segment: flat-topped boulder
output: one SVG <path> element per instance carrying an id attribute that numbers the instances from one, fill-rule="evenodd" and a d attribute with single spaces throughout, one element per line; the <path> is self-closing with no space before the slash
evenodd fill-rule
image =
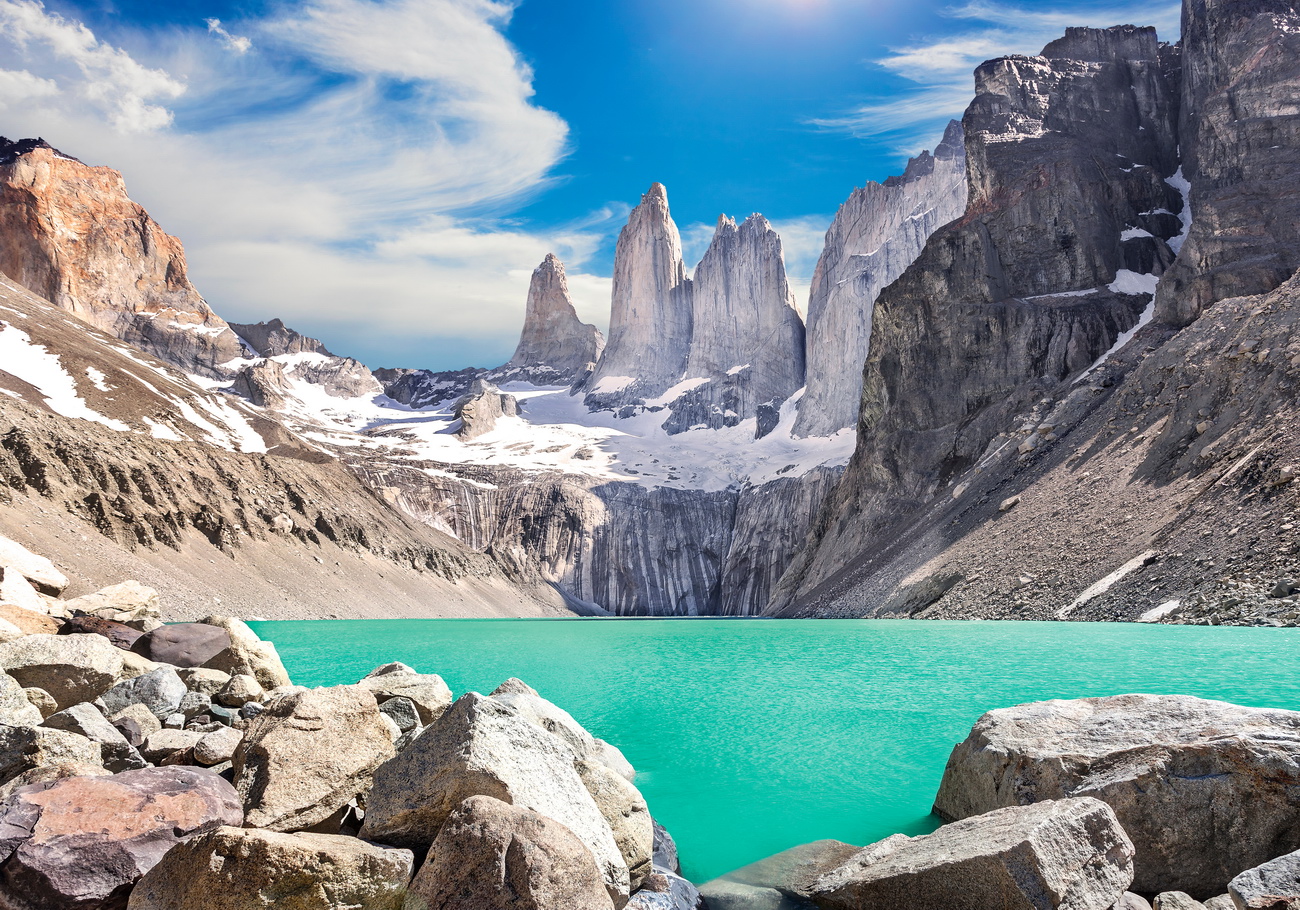
<path id="1" fill-rule="evenodd" d="M 935 811 L 947 820 L 965 818 L 998 808 L 1076 796 L 1091 796 L 1110 804 L 1136 848 L 1134 891 L 1141 893 L 1183 891 L 1200 900 L 1221 894 L 1232 877 L 1300 845 L 1300 712 L 1252 708 L 1187 696 L 1127 695 L 1112 697 L 1035 703 L 987 712 L 951 754 L 935 803 Z"/>
<path id="2" fill-rule="evenodd" d="M 864 908 L 939 908 L 957 910 L 1108 910 L 1118 902 L 1133 879 L 1133 847 L 1109 806 L 1089 797 L 1006 808 L 946 825 L 933 834 L 917 837 L 897 835 L 863 849 L 841 866 L 819 878 L 810 888 L 814 903 L 827 910 L 860 910 Z"/>
<path id="3" fill-rule="evenodd" d="M 368 844 L 353 837 L 305 833 L 290 834 L 222 826 L 173 848 L 142 878 L 131 893 L 127 910 L 378 910 L 401 910 L 413 863 L 411 852 Z"/>
<path id="4" fill-rule="evenodd" d="M 21 787 L 0 808 L 0 906 L 17 910 L 52 910 L 59 907 L 80 910 L 120 910 L 132 885 L 173 847 L 188 837 L 223 825 L 241 825 L 244 814 L 235 790 L 215 773 L 193 768 L 149 768 L 103 777 L 74 777 Z"/>
<path id="5" fill-rule="evenodd" d="M 55 635 L 36 634 L 0 644 L 0 667 L 24 687 L 38 687 L 50 693 L 60 710 L 82 702 L 91 701 L 103 694 L 119 680 L 123 667 L 122 652 L 103 637 L 91 634 Z"/>

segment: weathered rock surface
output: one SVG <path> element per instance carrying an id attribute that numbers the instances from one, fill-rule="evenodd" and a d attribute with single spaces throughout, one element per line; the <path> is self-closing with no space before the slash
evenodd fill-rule
<path id="1" fill-rule="evenodd" d="M 570 296 L 563 264 L 552 254 L 547 254 L 542 263 L 533 271 L 527 300 L 524 324 L 518 346 L 503 370 L 524 372 L 529 380 L 539 384 L 566 384 L 582 378 L 595 365 L 604 349 L 604 337 L 596 327 L 580 321 Z"/>
<path id="2" fill-rule="evenodd" d="M 502 417 L 513 417 L 518 415 L 518 403 L 514 396 L 505 393 L 495 386 L 481 379 L 476 379 L 468 391 L 454 406 L 453 415 L 462 422 L 456 432 L 457 437 L 467 441 L 491 432 Z"/>
<path id="3" fill-rule="evenodd" d="M 193 747 L 193 756 L 197 764 L 210 767 L 225 762 L 232 762 L 244 735 L 242 731 L 226 726 L 207 732 Z"/>
<path id="4" fill-rule="evenodd" d="M 261 640 L 243 621 L 229 617 L 209 616 L 200 622 L 224 630 L 229 636 L 230 644 L 227 649 L 204 661 L 203 666 L 225 672 L 234 676 L 243 674 L 254 677 L 261 686 L 268 690 L 291 684 L 289 676 L 281 661 L 273 643 Z"/>
<path id="5" fill-rule="evenodd" d="M 1213 0 L 1189 0 L 1183 4 L 1181 137 L 1183 174 L 1191 184 L 1191 225 L 1179 255 L 1157 295 L 1157 319 L 1184 326 L 1219 299 L 1270 292 L 1300 268 L 1300 246 L 1296 242 L 1296 226 L 1300 221 L 1300 191 L 1293 176 L 1300 171 L 1300 113 L 1293 100 L 1300 89 L 1300 10 L 1285 0 L 1254 2 L 1217 2 Z"/>
<path id="6" fill-rule="evenodd" d="M 170 850 L 134 887 L 127 910 L 400 910 L 414 861 L 410 852 L 368 844 L 351 837 L 304 833 L 288 834 L 221 826 Z"/>
<path id="7" fill-rule="evenodd" d="M 448 816 L 430 850 L 429 857 L 411 883 L 405 910 L 527 910 L 562 907 L 566 910 L 607 910 L 623 906 L 627 899 L 612 901 L 598 868 L 587 846 L 565 825 L 525 807 L 480 795 L 467 798 Z"/>
<path id="8" fill-rule="evenodd" d="M 1238 910 L 1295 910 L 1300 907 L 1300 851 L 1281 856 L 1242 872 L 1233 878 L 1229 885 L 1229 895 Z"/>
<path id="9" fill-rule="evenodd" d="M 569 828 L 595 857 L 607 889 L 620 905 L 629 895 L 629 872 L 611 830 L 575 769 L 576 754 L 564 741 L 521 718 L 517 713 L 494 699 L 470 692 L 459 699 L 398 756 L 379 767 L 375 774 L 361 836 L 366 839 L 419 849 L 430 845 L 448 818 L 466 798 L 484 795 L 546 816 Z"/>
<path id="10" fill-rule="evenodd" d="M 841 867 L 860 852 L 861 848 L 834 840 L 824 840 L 797 846 L 726 874 L 701 886 L 700 891 L 711 910 L 758 907 L 774 910 L 799 910 L 808 906 L 815 884 L 825 875 Z"/>
<path id="11" fill-rule="evenodd" d="M 7 782 L 27 771 L 43 766 L 71 762 L 88 764 L 102 767 L 102 751 L 100 745 L 78 734 L 41 727 L 0 725 L 0 782 Z"/>
<path id="12" fill-rule="evenodd" d="M 64 607 L 70 614 L 79 611 L 104 619 L 124 624 L 140 632 L 147 632 L 162 625 L 159 594 L 156 590 L 131 580 L 101 589 L 94 593 L 67 601 Z"/>
<path id="13" fill-rule="evenodd" d="M 136 652 L 149 659 L 181 668 L 198 668 L 231 649 L 231 637 L 229 632 L 223 628 L 206 623 L 177 623 L 164 626 L 145 634 L 133 647 Z"/>
<path id="14" fill-rule="evenodd" d="M 39 687 L 53 696 L 60 709 L 95 699 L 109 690 L 119 678 L 123 665 L 122 652 L 106 639 L 97 635 L 78 634 L 65 636 L 45 635 L 31 635 L 0 645 L 0 667 L 24 687 Z"/>
<path id="15" fill-rule="evenodd" d="M 47 606 L 34 586 L 22 573 L 15 568 L 0 566 L 0 600 L 12 607 L 38 613 L 47 612 Z"/>
<path id="16" fill-rule="evenodd" d="M 1134 888 L 1139 892 L 1185 891 L 1199 900 L 1220 894 L 1232 876 L 1300 846 L 1300 819 L 1290 807 L 1300 798 L 1300 712 L 1249 708 L 1185 696 L 1128 695 L 1105 698 L 1042 702 L 992 711 L 984 715 L 950 757 L 934 808 L 946 819 L 963 819 L 1000 807 L 1078 796 L 1096 797 L 1112 807 L 1136 849 Z"/>
<path id="17" fill-rule="evenodd" d="M 1157 895 L 1151 903 L 1153 910 L 1206 910 L 1206 906 L 1182 891 L 1168 891 Z"/>
<path id="18" fill-rule="evenodd" d="M 381 705 L 391 699 L 402 697 L 409 700 L 415 705 L 421 725 L 428 725 L 437 719 L 452 703 L 451 691 L 442 678 L 434 674 L 422 674 L 401 663 L 394 663 L 378 667 L 357 684 L 372 693 Z"/>
<path id="19" fill-rule="evenodd" d="M 288 327 L 278 318 L 274 318 L 269 321 L 252 324 L 229 323 L 230 327 L 257 355 L 267 358 L 289 354 L 314 353 L 329 357 L 335 357 L 321 341 L 304 335 Z"/>
<path id="20" fill-rule="evenodd" d="M 43 612 L 39 612 L 10 603 L 0 603 L 0 618 L 11 624 L 26 634 L 57 634 L 60 627 L 59 621 Z"/>
<path id="21" fill-rule="evenodd" d="M 115 685 L 101 696 L 105 712 L 110 718 L 133 704 L 141 704 L 160 720 L 176 712 L 187 693 L 187 688 L 174 668 L 164 666 L 142 675 Z"/>
<path id="22" fill-rule="evenodd" d="M 0 272 L 85 321 L 190 372 L 213 376 L 221 375 L 220 365 L 241 355 L 240 343 L 224 321 L 211 310 L 189 281 L 182 243 L 164 232 L 127 194 L 121 175 L 108 167 L 90 167 L 44 144 L 13 156 L 14 144 L 3 139 L 0 152 L 0 233 L 10 239 L 0 250 Z"/>
<path id="23" fill-rule="evenodd" d="M 863 849 L 848 862 L 818 879 L 811 890 L 818 907 L 852 910 L 863 907 L 943 907 L 949 910 L 987 910 L 990 906 L 1018 910 L 1109 910 L 1120 898 L 1133 878 L 1133 847 L 1110 808 L 1097 800 L 1087 798 L 1051 801 L 999 810 L 944 826 L 933 834 L 914 838 L 897 835 Z"/>
<path id="24" fill-rule="evenodd" d="M 140 637 L 142 633 L 121 623 L 89 615 L 75 615 L 65 621 L 59 629 L 59 634 L 95 634 L 104 637 L 117 648 L 128 651 Z"/>
<path id="25" fill-rule="evenodd" d="M 903 175 L 855 189 L 839 210 L 828 232 L 812 281 L 808 310 L 807 390 L 799 402 L 795 433 L 802 436 L 825 436 L 856 425 L 862 390 L 861 366 L 866 360 L 870 344 L 874 303 L 881 290 L 898 278 L 918 257 L 932 232 L 965 213 L 967 197 L 964 142 L 961 124 L 953 120 L 932 155 L 927 151 L 909 161 Z"/>
<path id="26" fill-rule="evenodd" d="M 188 767 L 130 771 L 108 777 L 76 777 L 18 788 L 0 810 L 0 902 L 17 910 L 48 910 L 65 907 L 80 910 L 115 910 L 124 906 L 129 888 L 182 839 L 224 825 L 240 825 L 243 813 L 233 788 L 216 774 Z"/>
<path id="27" fill-rule="evenodd" d="M 43 715 L 27 696 L 23 687 L 11 676 L 6 673 L 0 673 L 0 724 L 16 726 L 37 726 L 43 721 Z"/>
<path id="28" fill-rule="evenodd" d="M 705 903 L 700 892 L 693 884 L 677 875 L 668 872 L 656 871 L 647 877 L 643 884 L 642 889 L 633 895 L 624 910 L 724 910 L 724 908 L 715 908 Z"/>
<path id="29" fill-rule="evenodd" d="M 651 871 L 653 847 L 653 823 L 645 800 L 637 788 L 604 763 L 593 760 L 579 760 L 574 764 L 583 783 L 609 826 L 620 853 L 628 869 L 630 889 L 633 893 L 640 888 L 645 878 Z"/>
<path id="30" fill-rule="evenodd" d="M 248 723 L 244 738 L 233 759 L 234 781 L 247 809 L 247 826 L 280 831 L 302 830 L 323 821 L 369 788 L 376 768 L 396 754 L 372 694 L 355 686 L 338 686 L 290 693 L 275 699 Z"/>
<path id="31" fill-rule="evenodd" d="M 631 766 L 616 748 L 595 738 L 565 710 L 543 698 L 522 680 L 510 678 L 495 689 L 490 697 L 512 709 L 523 719 L 560 738 L 571 747 L 579 759 L 590 759 L 604 764 L 629 781 L 635 777 L 635 771 L 626 772 Z"/>
<path id="32" fill-rule="evenodd" d="M 45 719 L 42 726 L 80 735 L 100 745 L 104 768 L 112 772 L 118 772 L 143 768 L 147 763 L 116 727 L 111 724 L 98 709 L 89 704 L 83 703 L 56 713 Z"/>
<path id="33" fill-rule="evenodd" d="M 670 215 L 666 191 L 662 184 L 654 183 L 643 196 L 620 233 L 616 247 L 610 327 L 607 345 L 586 387 L 588 405 L 594 408 L 613 408 L 640 399 L 658 397 L 683 378 L 693 330 L 691 287 L 686 277 L 679 232 Z"/>

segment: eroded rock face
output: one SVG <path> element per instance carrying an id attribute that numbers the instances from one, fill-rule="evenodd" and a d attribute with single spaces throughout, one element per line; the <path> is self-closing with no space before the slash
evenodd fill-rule
<path id="1" fill-rule="evenodd" d="M 689 351 L 692 328 L 691 286 L 686 277 L 679 232 L 669 212 L 666 188 L 656 182 L 642 197 L 619 236 L 616 247 L 609 337 L 604 351 L 586 387 L 589 407 L 609 407 L 640 398 L 654 398 L 682 379 Z"/>
<path id="2" fill-rule="evenodd" d="M 373 696 L 357 686 L 340 686 L 294 692 L 275 698 L 248 723 L 243 740 L 233 758 L 234 782 L 247 808 L 247 825 L 277 831 L 295 831 L 308 828 L 326 819 L 369 788 L 375 769 L 395 754 L 393 744 Z"/>
<path id="3" fill-rule="evenodd" d="M 1191 226 L 1185 243 L 1158 294 L 1156 318 L 1180 327 L 1192 321 L 1210 304 L 1231 297 L 1264 293 L 1280 285 L 1300 267 L 1300 247 L 1294 242 L 1300 219 L 1300 189 L 1294 177 L 1300 170 L 1300 112 L 1293 101 L 1300 88 L 1300 11 L 1288 0 L 1188 0 L 1183 5 L 1181 137 L 1184 175 L 1191 183 Z"/>
<path id="4" fill-rule="evenodd" d="M 629 896 L 629 873 L 611 830 L 575 769 L 575 753 L 566 743 L 518 716 L 511 708 L 475 692 L 462 696 L 399 755 L 377 768 L 361 835 L 365 839 L 419 849 L 431 845 L 450 815 L 469 797 L 486 796 L 545 815 L 569 828 L 594 855 L 607 889 L 621 903 Z"/>
<path id="5" fill-rule="evenodd" d="M 482 795 L 464 799 L 443 825 L 425 863 L 411 883 L 405 910 L 530 910 L 555 907 L 570 910 L 606 910 L 623 906 L 627 899 L 612 902 L 590 850 L 565 825 L 529 809 Z"/>
<path id="6" fill-rule="evenodd" d="M 103 757 L 100 745 L 78 734 L 49 728 L 18 725 L 0 724 L 0 782 L 7 782 L 32 769 L 64 763 L 84 764 L 102 767 Z"/>
<path id="7" fill-rule="evenodd" d="M 127 910 L 305 910 L 400 910 L 414 861 L 411 852 L 368 844 L 351 837 L 308 833 L 287 834 L 233 827 L 221 827 L 194 838 L 170 851 L 143 877 L 132 892 Z"/>
<path id="8" fill-rule="evenodd" d="M 272 357 L 286 354 L 315 353 L 330 357 L 334 356 L 321 341 L 301 334 L 285 325 L 278 317 L 269 321 L 252 324 L 230 324 L 230 328 L 260 357 Z"/>
<path id="9" fill-rule="evenodd" d="M 950 757 L 934 808 L 945 819 L 967 818 L 996 808 L 1078 796 L 1096 797 L 1112 807 L 1136 848 L 1134 890 L 1145 893 L 1181 890 L 1200 900 L 1219 895 L 1234 875 L 1275 857 L 1281 850 L 1300 849 L 1300 819 L 1292 808 L 1300 795 L 1300 712 L 1257 709 L 1183 696 L 1128 695 L 1105 698 L 1042 702 L 993 711 L 984 715 Z"/>
<path id="10" fill-rule="evenodd" d="M 240 825 L 244 817 L 237 794 L 225 780 L 211 772 L 190 768 L 148 768 L 105 777 L 75 777 L 26 786 L 16 790 L 0 809 L 0 901 L 18 910 L 43 910 L 66 907 L 82 910 L 120 910 L 132 885 L 173 847 L 187 837 L 224 825 Z"/>
<path id="11" fill-rule="evenodd" d="M 531 381 L 541 384 L 566 384 L 583 377 L 599 359 L 605 347 L 604 337 L 595 327 L 579 320 L 570 295 L 563 264 L 552 253 L 533 271 L 527 301 L 524 326 L 515 353 L 503 369 L 523 371 Z"/>
<path id="12" fill-rule="evenodd" d="M 518 415 L 518 400 L 513 396 L 505 393 L 495 386 L 481 379 L 475 379 L 468 392 L 454 405 L 453 414 L 462 422 L 456 433 L 458 438 L 468 441 L 495 430 L 498 421 L 503 417 L 513 417 Z"/>
<path id="13" fill-rule="evenodd" d="M 856 425 L 861 396 L 861 368 L 869 351 L 874 303 L 881 290 L 893 282 L 919 256 L 931 233 L 965 213 L 967 197 L 964 139 L 961 124 L 953 120 L 932 155 L 927 151 L 909 161 L 903 175 L 855 189 L 839 210 L 826 236 L 826 243 L 813 276 L 808 307 L 807 390 L 799 402 L 795 433 L 802 436 L 825 436 Z"/>
<path id="14" fill-rule="evenodd" d="M 842 866 L 822 876 L 810 887 L 815 903 L 828 910 L 856 910 L 863 907 L 943 907 L 949 910 L 985 910 L 994 906 L 1012 910 L 1109 910 L 1121 897 L 1133 878 L 1133 847 L 1110 808 L 1096 799 L 1044 801 L 1030 806 L 1002 809 L 945 826 L 933 834 L 914 838 L 896 835 L 862 850 Z"/>
<path id="15" fill-rule="evenodd" d="M 240 342 L 222 319 L 215 314 L 190 283 L 181 241 L 165 233 L 127 194 L 120 173 L 107 167 L 90 167 L 41 143 L 19 154 L 6 139 L 0 145 L 0 231 L 8 240 L 0 251 L 0 272 L 87 322 L 189 371 L 211 376 L 221 375 L 220 365 L 241 355 Z"/>

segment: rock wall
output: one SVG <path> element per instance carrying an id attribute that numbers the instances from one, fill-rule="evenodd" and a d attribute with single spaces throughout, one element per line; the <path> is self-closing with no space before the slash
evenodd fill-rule
<path id="1" fill-rule="evenodd" d="M 519 343 L 512 357 L 502 370 L 522 372 L 541 384 L 551 383 L 567 384 L 585 376 L 601 356 L 605 345 L 604 337 L 595 327 L 579 320 L 569 292 L 563 264 L 551 253 L 533 272 L 526 305 L 525 319 Z"/>
<path id="2" fill-rule="evenodd" d="M 839 210 L 829 230 L 813 278 L 808 309 L 807 390 L 800 401 L 795 433 L 801 436 L 826 436 L 855 425 L 861 396 L 861 367 L 867 356 L 871 334 L 873 305 L 880 291 L 895 280 L 917 258 L 933 231 L 962 215 L 966 206 L 965 150 L 960 122 L 952 121 L 932 156 L 928 151 L 909 161 L 903 175 L 856 189 Z"/>
<path id="3" fill-rule="evenodd" d="M 121 174 L 107 167 L 90 167 L 40 142 L 12 143 L 0 137 L 0 272 L 79 318 L 188 371 L 209 376 L 223 375 L 220 365 L 242 355 L 242 345 L 226 323 L 216 315 L 189 282 L 181 241 L 165 233 L 127 194 Z"/>

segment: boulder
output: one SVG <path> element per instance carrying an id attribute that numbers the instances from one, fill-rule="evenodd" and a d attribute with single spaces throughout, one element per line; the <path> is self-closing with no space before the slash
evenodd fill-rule
<path id="1" fill-rule="evenodd" d="M 127 905 L 128 910 L 337 910 L 400 910 L 413 864 L 411 852 L 371 845 L 350 837 L 303 833 L 290 834 L 221 826 L 170 850 L 137 884 Z"/>
<path id="2" fill-rule="evenodd" d="M 184 667 L 177 669 L 177 673 L 189 691 L 214 697 L 233 677 L 222 671 L 201 667 Z"/>
<path id="3" fill-rule="evenodd" d="M 863 849 L 845 864 L 819 878 L 810 888 L 815 904 L 829 910 L 857 910 L 862 907 L 940 907 L 951 910 L 1110 910 L 1127 889 L 1133 878 L 1133 847 L 1109 806 L 1092 798 L 1079 798 L 1002 809 L 947 825 L 930 835 L 910 838 L 899 834 Z"/>
<path id="4" fill-rule="evenodd" d="M 431 844 L 443 824 L 464 800 L 473 796 L 487 796 L 540 813 L 568 827 L 592 852 L 612 897 L 620 905 L 629 895 L 629 873 L 608 824 L 573 766 L 577 756 L 565 742 L 528 722 L 500 701 L 471 692 L 461 697 L 400 754 L 377 769 L 361 837 L 421 850 Z"/>
<path id="5" fill-rule="evenodd" d="M 38 687 L 48 692 L 61 709 L 83 702 L 92 701 L 106 692 L 117 681 L 123 665 L 121 651 L 101 636 L 80 634 L 66 636 L 38 634 L 0 645 L 0 667 L 24 687 Z"/>
<path id="6" fill-rule="evenodd" d="M 1204 903 L 1206 910 L 1237 910 L 1236 905 L 1229 893 L 1211 898 L 1207 899 Z M 1133 910 L 1149 910 L 1149 905 L 1146 907 L 1134 907 Z"/>
<path id="7" fill-rule="evenodd" d="M 427 725 L 437 719 L 452 703 L 451 693 L 445 682 L 436 674 L 422 674 L 401 663 L 392 663 L 377 668 L 360 681 L 359 685 L 371 691 L 381 705 L 394 698 L 403 697 L 409 699 L 415 706 L 421 725 Z"/>
<path id="8" fill-rule="evenodd" d="M 11 641 L 23 637 L 28 633 L 0 617 L 0 643 Z"/>
<path id="9" fill-rule="evenodd" d="M 213 704 L 209 696 L 196 692 L 187 692 L 176 707 L 174 713 L 179 713 L 188 721 L 198 716 L 210 713 Z"/>
<path id="10" fill-rule="evenodd" d="M 145 705 L 136 703 L 128 706 L 110 717 L 110 721 L 133 747 L 139 749 L 150 735 L 162 729 L 162 723 Z"/>
<path id="11" fill-rule="evenodd" d="M 811 906 L 803 901 L 788 897 L 771 888 L 756 886 L 725 879 L 718 879 L 704 884 L 700 887 L 700 894 L 708 910 L 806 910 Z"/>
<path id="12" fill-rule="evenodd" d="M 0 805 L 7 801 L 14 791 L 20 787 L 72 777 L 84 777 L 107 776 L 111 773 L 99 764 L 77 761 L 60 761 L 53 764 L 45 764 L 30 768 L 6 783 L 0 786 Z"/>
<path id="13" fill-rule="evenodd" d="M 604 741 L 597 740 L 566 711 L 543 698 L 533 689 L 518 679 L 512 678 L 504 682 L 490 696 L 517 711 L 521 717 L 564 740 L 580 758 L 589 758 L 606 764 L 630 781 L 635 775 L 635 771 L 618 750 Z"/>
<path id="14" fill-rule="evenodd" d="M 653 840 L 652 865 L 655 871 L 667 872 L 680 875 L 681 869 L 677 848 L 671 835 L 664 826 L 652 818 Z"/>
<path id="15" fill-rule="evenodd" d="M 629 887 L 633 893 L 640 888 L 643 880 L 651 871 L 654 838 L 653 823 L 645 799 L 635 786 L 607 766 L 597 761 L 579 760 L 574 764 L 583 783 L 609 826 L 629 873 Z"/>
<path id="16" fill-rule="evenodd" d="M 1229 894 L 1238 910 L 1300 910 L 1300 850 L 1276 858 L 1244 871 L 1233 878 L 1229 884 Z"/>
<path id="17" fill-rule="evenodd" d="M 370 788 L 375 769 L 396 754 L 372 694 L 357 686 L 339 686 L 293 692 L 277 698 L 247 724 L 244 740 L 233 757 L 234 783 L 247 804 L 247 825 L 279 831 L 301 830 L 321 822 Z"/>
<path id="18" fill-rule="evenodd" d="M 102 753 L 100 745 L 78 734 L 41 727 L 0 725 L 0 783 L 7 782 L 31 768 L 63 762 L 76 762 L 102 766 Z"/>
<path id="19" fill-rule="evenodd" d="M 141 754 L 149 761 L 158 764 L 176 764 L 178 758 L 189 758 L 192 750 L 202 738 L 204 734 L 193 731 L 166 727 L 148 735 L 140 749 Z"/>
<path id="20" fill-rule="evenodd" d="M 673 873 L 656 871 L 645 879 L 640 891 L 633 894 L 624 910 L 715 910 L 711 906 L 707 905 L 696 887 L 688 881 Z"/>
<path id="21" fill-rule="evenodd" d="M 224 825 L 240 825 L 243 812 L 233 788 L 215 773 L 193 768 L 147 768 L 104 777 L 72 777 L 18 788 L 0 810 L 0 906 L 22 910 L 53 910 L 60 907 L 81 910 L 120 910 L 133 884 L 176 845 L 191 836 Z"/>
<path id="22" fill-rule="evenodd" d="M 425 862 L 410 885 L 404 910 L 540 910 L 544 908 L 571 910 L 612 910 L 611 898 L 589 849 L 564 825 L 535 811 L 485 796 L 473 796 L 465 800 L 446 818 Z"/>
<path id="23" fill-rule="evenodd" d="M 1125 892 L 1111 910 L 1152 910 L 1150 902 L 1145 898 L 1131 892 Z"/>
<path id="24" fill-rule="evenodd" d="M 108 771 L 117 772 L 142 768 L 147 764 L 134 747 L 115 726 L 111 724 L 98 709 L 86 702 L 53 714 L 45 720 L 43 726 L 52 729 L 78 734 L 100 745 L 103 765 Z"/>
<path id="25" fill-rule="evenodd" d="M 44 718 L 41 712 L 28 697 L 25 691 L 13 677 L 0 672 L 0 724 L 23 726 L 39 726 Z"/>
<path id="26" fill-rule="evenodd" d="M 1205 905 L 1184 892 L 1178 891 L 1164 892 L 1155 897 L 1151 905 L 1154 910 L 1206 910 Z"/>
<path id="27" fill-rule="evenodd" d="M 239 708 L 249 702 L 260 702 L 264 695 L 263 688 L 253 676 L 246 674 L 239 674 L 231 677 L 229 681 L 213 699 L 218 703 L 231 708 Z"/>
<path id="28" fill-rule="evenodd" d="M 148 659 L 132 651 L 122 651 L 123 667 L 120 676 L 120 680 L 133 679 L 158 669 L 164 665 Z"/>
<path id="29" fill-rule="evenodd" d="M 43 611 L 39 612 L 10 603 L 0 603 L 0 618 L 10 623 L 27 634 L 56 634 L 60 627 L 60 622 Z"/>
<path id="30" fill-rule="evenodd" d="M 269 690 L 279 686 L 292 684 L 273 644 L 262 640 L 241 620 L 227 617 L 209 616 L 200 623 L 225 630 L 230 640 L 229 647 L 203 662 L 202 666 L 227 672 L 233 676 L 244 674 L 253 676 L 263 688 Z"/>
<path id="31" fill-rule="evenodd" d="M 41 613 L 49 613 L 46 604 L 37 590 L 26 578 L 15 569 L 0 566 L 0 601 L 21 609 Z"/>
<path id="32" fill-rule="evenodd" d="M 421 725 L 419 712 L 414 702 L 406 696 L 389 697 L 379 705 L 381 713 L 390 718 L 401 733 L 405 733 L 416 728 Z"/>
<path id="33" fill-rule="evenodd" d="M 51 695 L 44 690 L 37 687 L 28 687 L 21 690 L 27 699 L 40 713 L 43 718 L 50 716 L 58 710 L 57 704 Z"/>
<path id="34" fill-rule="evenodd" d="M 104 588 L 97 592 L 67 601 L 66 608 L 70 611 L 81 612 L 126 625 L 142 633 L 154 630 L 162 625 L 158 591 L 132 580 Z"/>
<path id="35" fill-rule="evenodd" d="M 193 748 L 193 755 L 196 763 L 203 766 L 214 766 L 232 760 L 244 736 L 243 732 L 226 726 L 220 726 L 216 729 L 206 733 Z"/>
<path id="36" fill-rule="evenodd" d="M 133 651 L 151 660 L 179 667 L 194 668 L 201 667 L 232 647 L 230 636 L 226 629 L 203 623 L 178 623 L 164 626 L 144 634 L 133 646 Z"/>
<path id="37" fill-rule="evenodd" d="M 52 596 L 58 596 L 68 585 L 68 578 L 57 569 L 49 559 L 34 553 L 9 538 L 0 536 L 0 567 L 12 570 L 23 577 L 40 592 Z"/>
<path id="38" fill-rule="evenodd" d="M 113 716 L 132 704 L 142 704 L 160 720 L 176 712 L 187 692 L 185 685 L 172 667 L 161 667 L 142 675 L 117 684 L 102 695 L 102 702 L 108 715 Z"/>
<path id="39" fill-rule="evenodd" d="M 1300 748 L 1300 712 L 1251 708 L 1186 696 L 1128 695 L 1112 697 L 1035 703 L 986 713 L 950 755 L 934 808 L 945 819 L 965 818 L 1000 807 L 1074 796 L 1092 796 L 1110 804 L 1136 848 L 1134 889 L 1141 893 L 1181 890 L 1199 899 L 1217 895 L 1234 875 L 1274 858 L 1280 851 L 1300 849 Z"/>
<path id="40" fill-rule="evenodd" d="M 736 870 L 701 886 L 700 890 L 711 908 L 758 905 L 779 908 L 803 906 L 811 897 L 815 883 L 828 873 L 842 866 L 859 853 L 861 848 L 835 840 L 822 840 L 791 848 Z"/>
<path id="41" fill-rule="evenodd" d="M 94 634 L 103 636 L 116 647 L 128 651 L 142 633 L 122 623 L 86 614 L 77 614 L 66 620 L 59 630 L 60 634 Z"/>

